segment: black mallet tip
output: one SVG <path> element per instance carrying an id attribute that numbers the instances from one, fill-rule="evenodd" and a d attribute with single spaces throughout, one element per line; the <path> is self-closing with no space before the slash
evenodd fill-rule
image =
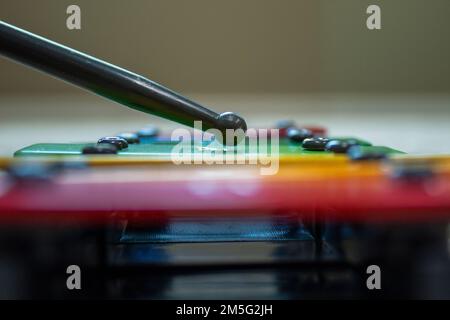
<path id="1" fill-rule="evenodd" d="M 221 114 L 220 114 L 217 119 L 220 127 L 220 130 L 224 131 L 227 129 L 231 129 L 236 130 L 241 129 L 245 132 L 247 129 L 247 125 L 244 119 L 236 114 L 231 112 L 225 112 Z"/>
<path id="2" fill-rule="evenodd" d="M 247 125 L 244 119 L 236 114 L 231 112 L 225 112 L 221 114 L 217 117 L 218 128 L 222 133 L 224 139 L 226 136 L 226 129 L 238 130 L 240 129 L 244 132 L 240 135 L 236 136 L 236 140 L 232 143 L 227 141 L 227 144 L 232 145 L 241 140 L 245 137 L 245 133 L 247 129 Z"/>

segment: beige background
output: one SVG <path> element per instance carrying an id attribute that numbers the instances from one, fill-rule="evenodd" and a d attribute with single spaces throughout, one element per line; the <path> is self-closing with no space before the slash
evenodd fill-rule
<path id="1" fill-rule="evenodd" d="M 147 76 L 179 91 L 186 92 L 319 92 L 341 91 L 374 92 L 435 92 L 450 91 L 450 1 L 446 0 L 129 0 L 1 0 L 0 5 L 0 19 L 16 25 Z M 78 92 L 74 88 L 1 59 L 0 93 L 16 91 L 30 92 L 57 91 Z M 365 27 L 366 9 L 369 4 L 378 4 L 382 9 L 382 31 L 370 31 Z M 82 31 L 68 31 L 65 25 L 66 9 L 69 4 L 78 4 L 82 11 Z"/>
<path id="2" fill-rule="evenodd" d="M 1 0 L 0 5 L 0 19 L 144 75 L 201 102 L 217 111 L 237 111 L 245 117 L 250 126 L 270 126 L 276 119 L 295 119 L 301 124 L 320 124 L 328 127 L 332 134 L 356 135 L 378 144 L 388 145 L 412 153 L 450 153 L 450 0 L 117 0 Z M 95 139 L 126 130 L 136 130 L 149 122 L 170 129 L 176 124 L 131 110 L 4 59 L 0 59 L 0 155 L 11 155 L 14 150 L 36 142 L 63 142 Z M 370 31 L 365 28 L 366 9 L 369 4 L 379 4 L 382 9 L 382 31 Z M 79 4 L 82 10 L 82 31 L 70 31 L 65 28 L 66 9 L 69 4 Z"/>

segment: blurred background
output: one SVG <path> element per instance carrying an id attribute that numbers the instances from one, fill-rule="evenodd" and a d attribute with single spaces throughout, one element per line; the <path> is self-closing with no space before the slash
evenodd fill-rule
<path id="1" fill-rule="evenodd" d="M 327 126 L 332 134 L 353 135 L 413 153 L 450 153 L 450 0 L 244 0 L 211 1 L 207 0 L 133 0 L 125 2 L 118 0 L 1 0 L 0 5 L 0 19 L 138 73 L 163 84 L 218 111 L 235 111 L 241 113 L 251 126 L 269 126 L 279 119 L 294 119 L 300 124 L 317 124 Z M 92 140 L 123 131 L 134 131 L 151 122 L 163 128 L 174 128 L 177 124 L 139 113 L 7 60 L 0 58 L 0 154 L 9 156 L 20 147 L 39 142 L 62 142 Z M 366 26 L 366 9 L 371 3 L 381 6 L 381 30 L 368 30 Z M 81 7 L 81 30 L 68 30 L 66 26 L 66 9 L 71 3 Z"/>

